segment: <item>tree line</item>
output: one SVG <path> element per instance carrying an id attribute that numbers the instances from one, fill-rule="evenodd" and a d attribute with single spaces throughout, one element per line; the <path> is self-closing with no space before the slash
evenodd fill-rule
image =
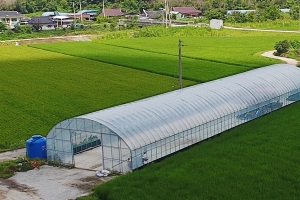
<path id="1" fill-rule="evenodd" d="M 152 10 L 155 10 L 160 8 L 164 8 L 164 2 L 165 0 L 16 0 L 15 3 L 9 6 L 5 6 L 5 4 L 0 4 L 0 10 L 14 10 L 18 11 L 22 13 L 30 13 L 43 11 L 43 12 L 56 10 L 61 11 L 73 12 L 73 2 L 77 11 L 80 7 L 83 9 L 96 9 L 101 10 L 104 1 L 105 7 L 110 8 L 115 8 L 119 7 L 126 11 L 140 12 L 141 8 Z M 204 13 L 209 10 L 214 9 L 238 10 L 245 9 L 254 9 L 258 7 L 265 7 L 271 3 L 280 7 L 281 8 L 291 8 L 300 4 L 300 0 L 168 0 L 169 6 L 173 7 L 178 6 L 192 6 Z"/>
<path id="2" fill-rule="evenodd" d="M 199 10 L 209 19 L 215 18 L 222 19 L 232 22 L 237 22 L 241 23 L 246 22 L 259 22 L 267 20 L 272 20 L 279 19 L 281 15 L 279 8 L 287 8 L 291 9 L 290 15 L 295 19 L 299 19 L 300 0 L 168 0 L 169 7 L 184 6 L 192 6 Z M 24 14 L 31 13 L 53 11 L 68 12 L 79 11 L 80 9 L 93 9 L 101 11 L 104 3 L 105 8 L 120 8 L 125 12 L 141 13 L 142 9 L 151 10 L 157 10 L 165 7 L 165 0 L 17 0 L 14 4 L 5 7 L 0 7 L 0 10 L 14 10 Z M 242 13 L 235 12 L 229 15 L 227 14 L 227 10 L 254 10 L 254 12 Z"/>

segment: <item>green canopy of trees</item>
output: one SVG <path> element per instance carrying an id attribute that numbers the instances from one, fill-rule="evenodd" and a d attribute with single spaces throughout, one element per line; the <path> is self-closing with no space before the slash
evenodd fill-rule
<path id="1" fill-rule="evenodd" d="M 193 6 L 198 9 L 205 13 L 206 11 L 209 12 L 213 9 L 235 10 L 244 9 L 263 9 L 270 8 L 271 5 L 276 6 L 279 8 L 291 8 L 300 4 L 299 0 L 168 0 L 168 2 L 171 7 L 176 6 Z M 22 13 L 29 13 L 41 11 L 56 11 L 54 10 L 73 12 L 73 2 L 76 10 L 83 9 L 95 9 L 102 10 L 103 0 L 29 0 L 16 0 L 15 4 L 7 7 L 6 10 L 16 10 Z M 104 0 L 105 7 L 110 8 L 115 8 L 119 7 L 126 11 L 134 11 L 139 12 L 142 8 L 155 10 L 164 7 L 165 0 Z M 5 9 L 0 7 L 1 10 Z"/>
<path id="2" fill-rule="evenodd" d="M 291 10 L 290 14 L 292 18 L 299 19 L 300 0 L 168 0 L 169 7 L 182 6 L 192 6 L 199 10 L 209 19 L 215 18 L 227 20 L 231 22 L 237 22 L 241 23 L 246 22 L 259 22 L 267 20 L 275 20 L 280 18 L 281 13 L 279 8 L 290 8 Z M 15 10 L 25 14 L 27 13 L 51 11 L 68 12 L 73 12 L 73 3 L 75 11 L 86 9 L 95 9 L 101 11 L 104 3 L 105 8 L 120 8 L 125 12 L 131 12 L 140 13 L 142 9 L 153 10 L 157 10 L 164 7 L 165 0 L 29 0 L 16 0 L 15 4 L 5 9 L 10 10 Z M 248 10 L 255 10 L 254 12 L 242 13 L 233 13 L 227 16 L 226 10 L 239 10 L 241 9 Z"/>

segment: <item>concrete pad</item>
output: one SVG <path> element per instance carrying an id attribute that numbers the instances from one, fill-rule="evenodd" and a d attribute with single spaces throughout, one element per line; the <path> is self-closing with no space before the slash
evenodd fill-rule
<path id="1" fill-rule="evenodd" d="M 107 181 L 114 177 L 97 177 L 95 172 L 93 171 L 78 169 L 74 168 L 70 169 L 66 168 L 54 167 L 45 165 L 40 167 L 40 170 L 36 169 L 25 172 L 18 172 L 12 177 L 8 179 L 0 179 L 0 199 L 11 200 L 57 200 L 76 199 L 77 197 L 89 194 L 92 190 L 93 187 L 97 185 Z"/>

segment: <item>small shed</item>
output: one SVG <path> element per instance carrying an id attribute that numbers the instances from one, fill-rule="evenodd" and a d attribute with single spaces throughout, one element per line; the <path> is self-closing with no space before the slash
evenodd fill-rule
<path id="1" fill-rule="evenodd" d="M 211 19 L 210 22 L 210 28 L 217 29 L 221 29 L 223 26 L 223 20 L 219 19 Z"/>

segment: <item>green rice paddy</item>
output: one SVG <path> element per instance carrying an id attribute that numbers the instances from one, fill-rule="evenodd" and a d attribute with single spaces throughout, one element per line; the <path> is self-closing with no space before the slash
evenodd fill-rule
<path id="1" fill-rule="evenodd" d="M 250 70 L 255 68 L 269 65 L 282 62 L 281 61 L 263 57 L 260 54 L 265 51 L 274 49 L 275 43 L 284 39 L 284 36 L 250 36 L 244 37 L 234 36 L 232 37 L 185 37 L 179 38 L 183 41 L 182 54 L 183 78 L 189 80 L 200 82 L 205 82 Z M 92 42 L 60 43 L 56 43 L 40 45 L 30 45 L 33 47 L 46 50 L 98 61 L 125 67 L 146 71 L 169 76 L 177 77 L 178 73 L 178 37 L 156 37 L 154 38 L 135 38 L 104 40 L 96 40 Z M 291 40 L 297 38 L 295 35 L 289 37 Z"/>
<path id="2" fill-rule="evenodd" d="M 27 47 L 4 46 L 0 47 L 1 57 L 0 90 L 1 94 L 0 103 L 1 110 L 0 117 L 1 121 L 0 126 L 0 150 L 25 146 L 25 141 L 35 134 L 39 134 L 46 135 L 54 125 L 65 119 L 109 107 L 144 98 L 165 92 L 173 90 L 178 88 L 178 80 L 174 78 L 104 63 L 90 60 Z M 189 81 L 184 81 L 184 86 L 195 84 L 195 82 Z"/>
<path id="3" fill-rule="evenodd" d="M 116 65 L 160 74 L 173 77 L 177 77 L 178 73 L 178 55 L 169 55 L 158 52 L 152 52 L 109 45 L 105 45 L 97 42 L 79 42 L 77 43 L 67 43 L 39 45 L 32 45 L 32 46 L 50 51 L 57 52 L 82 58 L 85 58 L 98 61 Z M 192 58 L 183 57 L 182 62 L 184 69 L 183 77 L 186 79 L 193 80 L 199 82 L 203 82 L 249 70 L 252 68 L 230 64 L 214 62 Z"/>

